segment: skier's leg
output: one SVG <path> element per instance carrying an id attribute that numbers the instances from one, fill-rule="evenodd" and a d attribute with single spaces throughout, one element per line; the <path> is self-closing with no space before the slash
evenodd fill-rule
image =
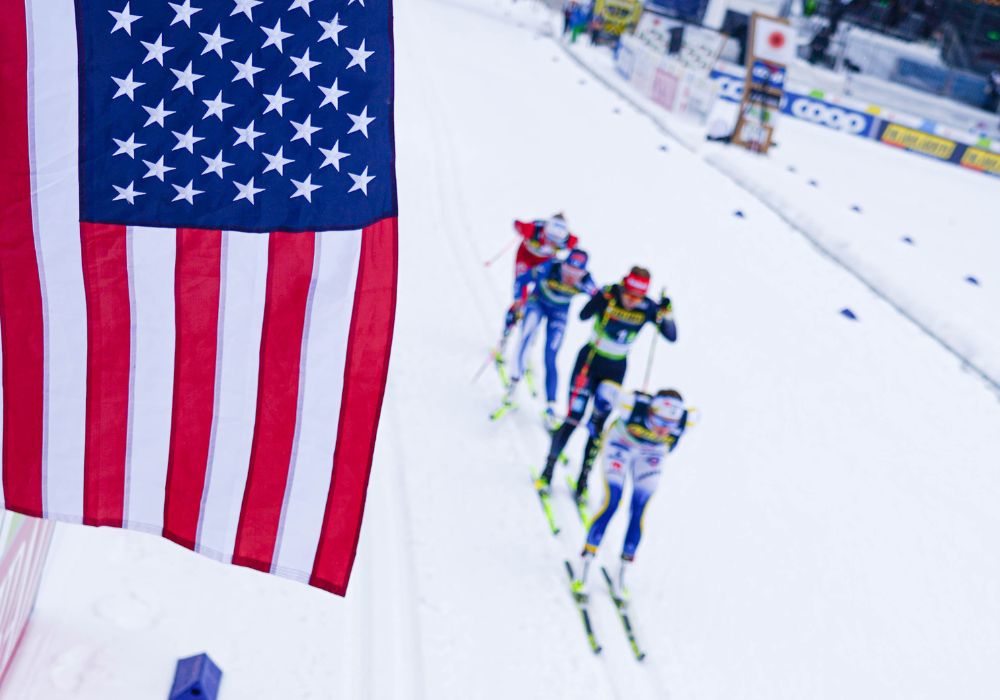
<path id="1" fill-rule="evenodd" d="M 609 523 L 617 509 L 623 492 L 625 466 L 630 458 L 627 446 L 620 444 L 612 444 L 606 453 L 604 474 L 605 478 L 605 500 L 600 510 L 594 518 L 590 525 L 581 555 L 579 580 L 585 583 L 590 564 L 597 552 Z"/>
<path id="2" fill-rule="evenodd" d="M 555 402 L 558 384 L 557 356 L 563 340 L 566 323 L 566 313 L 557 311 L 549 314 L 547 324 L 545 355 L 546 381 L 546 399 L 550 404 Z"/>
<path id="3" fill-rule="evenodd" d="M 660 477 L 663 454 L 659 451 L 649 451 L 639 455 L 635 460 L 633 468 L 633 493 L 630 508 L 629 524 L 623 546 L 621 567 L 618 578 L 618 588 L 621 595 L 627 595 L 624 578 L 627 567 L 634 560 L 636 551 L 642 536 L 644 515 L 648 504 L 657 487 Z"/>
<path id="4" fill-rule="evenodd" d="M 527 356 L 533 344 L 541 323 L 542 315 L 541 309 L 535 303 L 529 303 L 525 309 L 521 333 L 521 340 L 515 365 L 515 371 L 511 381 L 515 382 L 523 376 L 525 369 Z"/>
<path id="5" fill-rule="evenodd" d="M 555 468 L 555 464 L 566 445 L 575 428 L 583 417 L 590 397 L 590 388 L 586 378 L 587 360 L 590 355 L 590 344 L 583 346 L 579 352 L 571 379 L 571 384 L 569 406 L 569 412 L 558 430 L 553 435 L 545 467 L 540 478 L 546 483 L 550 482 Z"/>
<path id="6" fill-rule="evenodd" d="M 604 380 L 599 383 L 596 389 L 593 411 L 587 425 L 588 431 L 588 439 L 584 450 L 580 473 L 577 483 L 576 495 L 578 499 L 583 498 L 587 488 L 587 481 L 590 470 L 600 450 L 601 445 L 600 441 L 606 420 L 612 411 L 620 391 L 620 385 L 614 380 Z"/>

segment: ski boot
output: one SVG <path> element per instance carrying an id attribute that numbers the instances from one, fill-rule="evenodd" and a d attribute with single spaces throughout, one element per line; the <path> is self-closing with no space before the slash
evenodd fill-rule
<path id="1" fill-rule="evenodd" d="M 575 578 L 571 582 L 571 592 L 574 599 L 578 605 L 586 605 L 589 601 L 589 596 L 585 588 L 585 584 L 583 580 Z"/>
<path id="2" fill-rule="evenodd" d="M 555 411 L 555 402 L 548 402 L 543 415 L 544 428 L 551 434 L 555 432 L 559 427 L 561 423 L 558 418 Z"/>

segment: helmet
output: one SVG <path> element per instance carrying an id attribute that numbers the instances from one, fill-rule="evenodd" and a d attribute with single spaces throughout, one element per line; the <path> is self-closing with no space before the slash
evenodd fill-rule
<path id="1" fill-rule="evenodd" d="M 564 248 L 569 238 L 569 231 L 564 217 L 560 214 L 556 214 L 547 221 L 544 227 L 544 232 L 546 239 L 558 248 Z"/>
<path id="2" fill-rule="evenodd" d="M 659 391 L 650 403 L 649 420 L 652 428 L 658 432 L 666 433 L 678 427 L 685 411 L 684 403 L 680 393 L 672 389 Z"/>
<path id="3" fill-rule="evenodd" d="M 566 266 L 580 270 L 585 270 L 589 260 L 589 255 L 584 249 L 574 248 L 568 254 L 564 262 Z"/>

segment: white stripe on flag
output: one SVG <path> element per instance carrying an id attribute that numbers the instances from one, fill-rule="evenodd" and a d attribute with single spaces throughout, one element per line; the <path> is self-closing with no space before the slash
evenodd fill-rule
<path id="1" fill-rule="evenodd" d="M 312 569 L 327 502 L 337 435 L 337 421 L 340 411 L 347 347 L 361 247 L 361 231 L 317 233 L 313 285 L 310 295 L 303 341 L 298 418 L 290 471 L 272 572 L 307 582 Z"/>
<path id="2" fill-rule="evenodd" d="M 67 75 L 76 76 L 76 24 L 72 3 L 27 1 L 30 61 L 33 66 L 29 99 L 29 125 L 32 130 L 34 219 L 35 229 L 45 315 L 45 444 L 43 450 L 43 500 L 46 516 L 78 522 L 82 519 L 87 365 L 87 323 L 80 248 L 77 147 L 78 115 L 76 82 L 61 79 Z"/>
<path id="3" fill-rule="evenodd" d="M 256 410 L 258 371 L 268 265 L 268 235 L 224 231 L 220 294 L 219 339 L 217 351 L 217 381 L 212 436 L 196 551 L 226 563 L 231 561 L 249 464 Z"/>
<path id="4" fill-rule="evenodd" d="M 176 251 L 176 232 L 172 229 L 133 227 L 128 229 L 129 275 L 132 303 L 132 353 L 133 361 L 130 396 L 128 453 L 126 457 L 126 481 L 125 526 L 159 535 L 162 529 L 166 477 L 168 462 L 173 396 L 175 325 L 174 278 Z"/>

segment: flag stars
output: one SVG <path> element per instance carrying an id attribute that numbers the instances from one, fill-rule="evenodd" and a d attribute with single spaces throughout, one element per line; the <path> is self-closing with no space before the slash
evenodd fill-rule
<path id="1" fill-rule="evenodd" d="M 144 178 L 157 177 L 162 183 L 166 173 L 175 169 L 174 167 L 166 166 L 164 162 L 164 158 L 162 155 L 157 162 L 154 162 L 143 160 L 148 169 L 147 173 L 143 176 Z"/>
<path id="2" fill-rule="evenodd" d="M 238 201 L 242 199 L 248 201 L 251 205 L 255 204 L 254 198 L 256 194 L 264 191 L 264 188 L 256 188 L 254 184 L 254 179 L 252 176 L 247 183 L 243 184 L 236 182 L 234 182 L 238 192 L 233 201 Z"/>
<path id="3" fill-rule="evenodd" d="M 356 1 L 362 6 L 360 7 L 365 7 L 365 0 L 349 0 L 348 2 L 348 6 L 352 5 Z"/>
<path id="4" fill-rule="evenodd" d="M 360 45 L 357 49 L 347 48 L 348 53 L 350 53 L 352 58 L 346 68 L 348 69 L 353 66 L 359 66 L 363 72 L 366 72 L 366 61 L 373 55 L 374 51 L 367 51 L 366 48 L 365 42 L 363 39 Z"/>
<path id="5" fill-rule="evenodd" d="M 146 144 L 136 142 L 134 133 L 126 140 L 122 140 L 113 138 L 113 140 L 118 147 L 118 150 L 112 155 L 116 156 L 124 153 L 134 160 L 135 156 L 135 151 Z"/>
<path id="6" fill-rule="evenodd" d="M 231 61 L 232 65 L 237 68 L 237 74 L 232 82 L 236 82 L 240 80 L 246 80 L 252 86 L 254 86 L 254 75 L 263 71 L 265 69 L 253 66 L 252 55 L 249 55 L 246 62 L 242 63 L 235 61 Z"/>
<path id="7" fill-rule="evenodd" d="M 193 72 L 193 62 L 190 60 L 187 67 L 183 72 L 176 69 L 170 69 L 177 79 L 177 82 L 171 90 L 176 90 L 182 87 L 188 89 L 191 94 L 194 95 L 194 82 L 204 77 L 204 76 Z"/>
<path id="8" fill-rule="evenodd" d="M 159 126 L 164 127 L 164 118 L 175 113 L 176 112 L 164 109 L 164 100 L 161 100 L 157 107 L 151 107 L 143 106 L 143 108 L 149 115 L 149 117 L 143 126 L 148 126 L 153 123 L 157 123 Z"/>
<path id="9" fill-rule="evenodd" d="M 319 40 L 320 42 L 327 39 L 331 40 L 334 44 L 339 46 L 339 33 L 348 27 L 339 23 L 339 13 L 336 13 L 331 21 L 327 22 L 320 20 L 319 22 L 323 29 L 323 33 Z"/>
<path id="10" fill-rule="evenodd" d="M 298 58 L 294 57 L 290 57 L 296 67 L 289 76 L 294 76 L 297 74 L 303 74 L 307 80 L 311 80 L 311 69 L 321 64 L 319 62 L 310 60 L 309 49 L 307 48 L 303 56 Z"/>
<path id="11" fill-rule="evenodd" d="M 311 145 L 311 138 L 313 134 L 321 130 L 323 127 L 313 127 L 311 124 L 311 115 L 306 117 L 304 122 L 298 123 L 300 122 L 290 121 L 296 133 L 290 141 L 305 140 L 307 144 Z"/>
<path id="12" fill-rule="evenodd" d="M 145 84 L 134 80 L 133 75 L 134 71 L 130 70 L 129 74 L 124 78 L 117 78 L 112 76 L 112 80 L 117 84 L 118 89 L 112 99 L 125 95 L 132 101 L 134 101 L 134 93 L 137 88 Z"/>
<path id="13" fill-rule="evenodd" d="M 277 90 L 274 94 L 263 94 L 268 103 L 268 107 L 264 110 L 264 114 L 275 110 L 281 116 L 283 116 L 283 106 L 289 102 L 293 101 L 292 98 L 287 98 L 283 96 L 283 87 L 279 86 Z"/>
<path id="14" fill-rule="evenodd" d="M 311 174 L 303 181 L 297 181 L 293 179 L 291 181 L 295 188 L 295 192 L 291 196 L 292 199 L 301 196 L 311 203 L 311 196 L 314 191 L 321 188 L 321 185 L 315 185 L 311 183 Z"/>
<path id="15" fill-rule="evenodd" d="M 211 51 L 216 52 L 219 57 L 223 58 L 222 47 L 226 44 L 230 43 L 234 40 L 221 36 L 221 24 L 217 26 L 214 33 L 210 34 L 199 31 L 200 36 L 205 40 L 206 45 L 201 54 L 203 55 Z"/>
<path id="16" fill-rule="evenodd" d="M 353 186 L 349 190 L 349 192 L 360 191 L 367 197 L 367 185 L 376 177 L 368 175 L 368 167 L 366 166 L 363 172 L 359 174 L 348 173 L 354 182 Z"/>
<path id="17" fill-rule="evenodd" d="M 268 166 L 264 169 L 264 173 L 268 172 L 272 170 L 277 171 L 279 175 L 283 175 L 284 166 L 294 162 L 292 159 L 288 159 L 283 156 L 283 147 L 280 147 L 275 154 L 263 154 L 268 162 Z"/>
<path id="18" fill-rule="evenodd" d="M 263 3 L 259 0 L 235 0 L 235 6 L 230 15 L 231 17 L 241 13 L 245 14 L 248 19 L 253 20 L 252 13 L 252 9 Z"/>
<path id="19" fill-rule="evenodd" d="M 139 42 L 147 49 L 147 55 L 143 61 L 144 64 L 152 60 L 156 60 L 162 67 L 164 54 L 174 48 L 163 44 L 163 36 L 161 32 L 156 42 Z"/>
<path id="20" fill-rule="evenodd" d="M 171 23 L 171 26 L 179 22 L 184 22 L 189 29 L 191 25 L 191 18 L 193 14 L 200 12 L 202 8 L 192 7 L 191 0 L 185 0 L 182 4 L 172 3 L 168 3 L 175 12 L 175 16 Z"/>
<path id="21" fill-rule="evenodd" d="M 235 129 L 239 136 L 233 145 L 239 145 L 241 142 L 247 144 L 252 150 L 255 148 L 254 143 L 256 138 L 263 135 L 263 132 L 256 132 L 254 129 L 254 121 L 251 121 L 248 127 L 244 129 L 237 127 Z"/>
<path id="22" fill-rule="evenodd" d="M 318 86 L 325 96 L 319 106 L 321 107 L 328 104 L 332 104 L 335 110 L 339 108 L 339 99 L 348 93 L 348 91 L 340 90 L 338 86 L 339 78 L 334 80 L 333 84 L 329 87 Z"/>
<path id="23" fill-rule="evenodd" d="M 135 199 L 137 196 L 141 196 L 145 193 L 134 190 L 134 181 L 129 184 L 127 188 L 123 188 L 113 185 L 113 188 L 116 190 L 117 194 L 113 201 L 126 200 L 131 205 L 135 204 Z"/>
<path id="24" fill-rule="evenodd" d="M 313 0 L 294 0 L 289 8 L 289 11 L 293 10 L 297 8 L 304 10 L 304 11 L 308 17 L 310 14 L 310 5 Z"/>
<path id="25" fill-rule="evenodd" d="M 281 26 L 281 21 L 279 18 L 273 28 L 260 27 L 268 37 L 261 48 L 265 48 L 268 46 L 275 46 L 279 51 L 283 53 L 283 40 L 294 36 L 290 33 L 282 31 Z"/>
<path id="26" fill-rule="evenodd" d="M 204 137 L 197 137 L 193 135 L 193 126 L 186 133 L 172 132 L 177 140 L 177 143 L 173 149 L 174 151 L 184 149 L 193 154 L 194 144 L 204 139 Z"/>
<path id="27" fill-rule="evenodd" d="M 339 151 L 339 140 L 335 142 L 332 149 L 325 149 L 321 147 L 320 150 L 324 156 L 324 161 L 319 167 L 321 169 L 329 165 L 332 165 L 336 171 L 340 172 L 340 161 L 351 154 Z"/>
<path id="28" fill-rule="evenodd" d="M 220 90 L 216 98 L 212 100 L 202 100 L 207 108 L 204 118 L 206 119 L 211 116 L 215 116 L 221 121 L 223 121 L 223 112 L 234 105 L 230 103 L 225 103 L 222 99 L 222 91 Z"/>
<path id="29" fill-rule="evenodd" d="M 221 149 L 215 158 L 210 158 L 206 156 L 201 156 L 206 164 L 206 168 L 202 174 L 207 174 L 212 173 L 217 175 L 221 179 L 224 177 L 223 172 L 224 169 L 233 165 L 234 164 L 224 161 Z"/>
<path id="30" fill-rule="evenodd" d="M 177 191 L 177 195 L 173 199 L 174 202 L 183 200 L 188 202 L 189 204 L 193 204 L 194 197 L 204 192 L 193 188 L 193 179 L 186 186 L 182 187 L 173 183 L 172 187 Z"/>
<path id="31" fill-rule="evenodd" d="M 348 114 L 348 117 L 352 120 L 353 124 L 348 133 L 360 132 L 368 139 L 368 126 L 376 119 L 372 117 L 367 116 L 367 105 L 359 115 Z"/>
<path id="32" fill-rule="evenodd" d="M 109 12 L 115 20 L 115 24 L 111 31 L 112 35 L 120 29 L 124 29 L 127 34 L 131 36 L 131 25 L 136 21 L 142 17 L 138 15 L 132 15 L 130 11 L 130 2 L 127 2 L 121 12 L 109 11 Z"/>

